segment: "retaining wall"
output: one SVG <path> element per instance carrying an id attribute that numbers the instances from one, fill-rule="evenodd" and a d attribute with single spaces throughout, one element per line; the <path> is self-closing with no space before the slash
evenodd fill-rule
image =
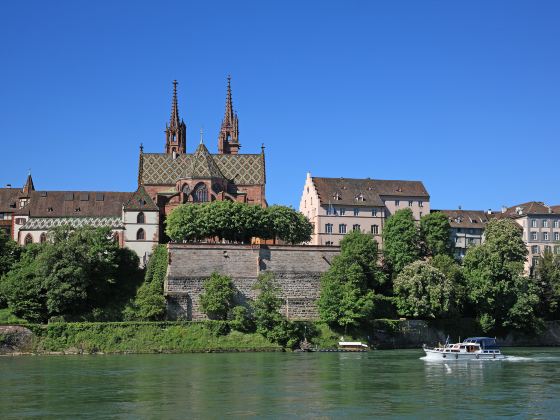
<path id="1" fill-rule="evenodd" d="M 168 314 L 171 319 L 182 319 L 193 320 L 206 319 L 206 315 L 200 311 L 199 296 L 203 289 L 203 282 L 214 272 L 230 276 L 237 291 L 237 301 L 242 304 L 256 297 L 257 291 L 253 288 L 260 273 L 272 272 L 280 288 L 283 302 L 282 311 L 289 319 L 298 319 L 313 320 L 318 318 L 316 302 L 319 296 L 320 284 L 320 277 L 329 267 L 333 258 L 339 253 L 339 247 L 313 246 L 257 245 L 189 244 L 168 244 L 169 260 L 168 273 L 165 285 L 165 292 L 168 303 Z"/>

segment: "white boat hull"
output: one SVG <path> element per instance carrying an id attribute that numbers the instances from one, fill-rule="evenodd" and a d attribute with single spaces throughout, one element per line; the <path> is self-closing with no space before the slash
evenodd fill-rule
<path id="1" fill-rule="evenodd" d="M 434 350 L 435 349 L 424 348 L 425 353 L 426 355 L 425 360 L 436 361 L 444 361 L 467 360 L 502 360 L 506 358 L 503 354 L 499 353 L 488 353 L 483 351 L 477 352 L 450 352 Z"/>

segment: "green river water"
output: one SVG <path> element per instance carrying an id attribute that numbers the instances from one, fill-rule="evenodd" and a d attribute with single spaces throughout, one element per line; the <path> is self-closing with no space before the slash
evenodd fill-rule
<path id="1" fill-rule="evenodd" d="M 276 418 L 351 418 L 384 417 L 415 418 L 493 418 L 503 416 L 513 418 L 560 418 L 560 348 L 517 349 L 505 349 L 504 353 L 515 356 L 507 361 L 481 361 L 438 363 L 423 361 L 421 350 L 374 351 L 366 353 L 249 353 L 150 355 L 44 356 L 0 357 L 0 419 L 41 418 L 142 418 L 165 419 L 265 417 Z"/>

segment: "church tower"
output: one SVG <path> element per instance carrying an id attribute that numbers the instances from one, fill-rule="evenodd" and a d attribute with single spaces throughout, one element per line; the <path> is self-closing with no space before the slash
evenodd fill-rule
<path id="1" fill-rule="evenodd" d="M 228 80 L 226 100 L 225 115 L 221 125 L 218 142 L 218 154 L 238 154 L 240 146 L 239 141 L 238 116 L 233 110 L 231 88 L 231 76 L 228 76 Z"/>
<path id="2" fill-rule="evenodd" d="M 183 120 L 179 119 L 179 115 L 177 99 L 177 81 L 173 80 L 173 95 L 171 113 L 170 122 L 166 126 L 166 138 L 165 153 L 171 154 L 174 152 L 178 154 L 182 154 L 186 153 L 186 126 Z"/>

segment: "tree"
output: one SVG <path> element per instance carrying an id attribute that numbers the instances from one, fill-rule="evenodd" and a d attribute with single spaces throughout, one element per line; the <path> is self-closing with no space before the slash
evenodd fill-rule
<path id="1" fill-rule="evenodd" d="M 383 247 L 384 255 L 393 272 L 397 274 L 407 265 L 420 258 L 420 249 L 419 232 L 410 209 L 406 208 L 398 211 L 388 218 L 383 231 Z"/>
<path id="2" fill-rule="evenodd" d="M 539 297 L 539 302 L 537 309 L 539 315 L 549 319 L 557 319 L 560 315 L 560 255 L 552 253 L 548 248 L 539 259 L 534 275 L 534 279 L 537 289 L 537 293 Z"/>
<path id="3" fill-rule="evenodd" d="M 425 261 L 415 261 L 404 268 L 399 274 L 394 281 L 394 288 L 397 307 L 400 314 L 418 318 L 436 318 L 448 316 L 454 303 L 454 288 L 452 283 L 442 272 Z"/>
<path id="4" fill-rule="evenodd" d="M 523 275 L 524 264 L 527 253 L 520 228 L 515 221 L 508 219 L 494 219 L 488 223 L 485 230 L 486 240 L 482 245 L 469 248 L 463 262 L 469 300 L 473 304 L 485 332 L 495 329 L 510 327 L 518 329 L 529 329 L 539 325 L 539 320 L 536 315 L 535 308 L 538 302 L 538 296 L 535 284 Z"/>
<path id="5" fill-rule="evenodd" d="M 234 242 L 249 243 L 251 238 L 258 237 L 265 239 L 278 239 L 293 244 L 310 241 L 312 230 L 312 226 L 305 216 L 291 208 L 283 206 L 272 206 L 268 208 L 231 201 L 215 201 L 199 205 L 187 204 L 179 206 L 173 210 L 167 219 L 166 233 L 173 241 L 198 241 L 210 238 L 215 238 Z"/>
<path id="6" fill-rule="evenodd" d="M 441 272 L 451 284 L 453 288 L 453 296 L 454 298 L 450 307 L 450 315 L 458 316 L 462 315 L 467 296 L 465 281 L 462 269 L 455 259 L 448 255 L 444 254 L 438 254 L 431 259 L 430 264 Z"/>
<path id="7" fill-rule="evenodd" d="M 51 317 L 58 316 L 71 320 L 106 320 L 120 315 L 120 310 L 116 311 L 118 306 L 129 299 L 136 286 L 135 283 L 139 277 L 138 257 L 128 249 L 121 249 L 113 239 L 109 228 L 95 228 L 87 227 L 76 229 L 68 227 L 59 227 L 49 232 L 49 241 L 39 246 L 27 246 L 24 251 L 25 259 L 15 265 L 2 282 L 9 307 L 13 313 L 28 320 L 43 322 Z"/>
<path id="8" fill-rule="evenodd" d="M 4 296 L 11 312 L 18 317 L 25 319 L 32 322 L 44 323 L 48 320 L 49 314 L 45 304 L 47 291 L 43 284 L 42 279 L 38 274 L 38 266 L 37 257 L 41 251 L 42 245 L 34 244 L 26 246 L 23 250 L 20 260 L 13 265 L 12 270 L 7 273 L 2 279 L 0 283 L 0 294 Z"/>
<path id="9" fill-rule="evenodd" d="M 235 289 L 232 281 L 229 276 L 223 276 L 213 272 L 210 277 L 206 279 L 203 286 L 204 292 L 200 294 L 200 301 L 202 310 L 209 318 L 214 319 L 223 320 L 227 319 L 228 314 L 234 305 Z"/>
<path id="10" fill-rule="evenodd" d="M 367 287 L 367 277 L 359 263 L 347 256 L 340 255 L 334 258 L 331 267 L 321 278 L 321 290 L 318 302 L 319 313 L 322 320 L 332 326 L 346 329 L 357 326 L 368 318 L 374 309 L 373 304 L 374 292 Z"/>
<path id="11" fill-rule="evenodd" d="M 166 313 L 166 301 L 164 295 L 164 282 L 167 274 L 168 260 L 168 254 L 166 245 L 161 244 L 156 246 L 148 262 L 143 283 L 137 291 L 134 300 L 130 301 L 124 310 L 123 316 L 126 320 L 157 321 L 165 319 Z"/>
<path id="12" fill-rule="evenodd" d="M 256 331 L 268 339 L 281 345 L 287 347 L 294 347 L 298 340 L 297 331 L 294 325 L 289 321 L 279 312 L 281 307 L 280 290 L 274 279 L 272 273 L 265 273 L 260 275 L 254 287 L 258 291 L 258 295 L 251 304 Z"/>
<path id="13" fill-rule="evenodd" d="M 269 230 L 268 237 L 277 238 L 291 244 L 296 244 L 310 241 L 313 229 L 311 224 L 304 215 L 289 207 L 283 206 L 275 205 L 266 209 L 265 215 L 268 219 L 266 226 Z"/>
<path id="14" fill-rule="evenodd" d="M 346 257 L 348 260 L 357 262 L 365 274 L 367 281 L 367 286 L 372 289 L 375 289 L 386 281 L 385 275 L 378 264 L 378 245 L 372 235 L 363 233 L 358 231 L 353 231 L 344 236 L 340 243 L 341 249 L 341 256 Z"/>
<path id="15" fill-rule="evenodd" d="M 15 263 L 19 260 L 21 249 L 15 241 L 11 240 L 4 230 L 0 228 L 0 277 L 9 271 Z"/>
<path id="16" fill-rule="evenodd" d="M 420 233 L 422 254 L 425 256 L 433 256 L 441 254 L 452 255 L 453 250 L 450 239 L 450 225 L 448 217 L 444 213 L 438 212 L 423 215 L 420 220 Z"/>

